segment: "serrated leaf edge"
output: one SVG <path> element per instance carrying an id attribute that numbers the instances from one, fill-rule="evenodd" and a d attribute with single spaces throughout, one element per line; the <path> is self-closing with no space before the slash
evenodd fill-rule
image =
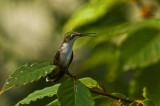
<path id="1" fill-rule="evenodd" d="M 6 85 L 6 83 L 9 80 L 7 79 L 0 92 L 0 96 L 2 93 L 15 86 L 17 86 L 17 85 L 12 85 L 11 87 L 7 88 L 7 89 L 3 90 L 3 87 Z M 23 85 L 29 84 L 35 81 L 35 82 L 38 81 L 40 78 L 45 77 L 46 75 L 49 74 L 48 72 L 45 76 L 43 76 L 39 78 L 37 80 L 32 80 L 31 82 L 28 83 L 25 83 Z M 47 66 L 47 67 L 43 67 L 44 68 L 38 69 L 38 70 L 45 69 L 45 68 L 48 68 L 50 65 Z M 19 67 L 17 70 L 20 69 L 21 67 L 29 63 L 27 63 Z M 8 78 L 16 71 L 13 71 L 9 76 Z M 53 65 L 55 67 L 52 70 L 56 68 L 56 66 L 55 65 Z M 38 63 L 38 62 L 35 62 L 35 63 Z M 27 74 L 30 74 L 30 73 L 27 73 Z M 33 71 L 31 73 L 33 73 Z M 37 70 L 36 70 L 37 71 Z M 35 72 L 35 71 L 34 71 Z M 25 74 L 26 75 L 26 74 Z"/>
<path id="2" fill-rule="evenodd" d="M 17 103 L 15 106 L 19 106 L 20 104 L 30 104 L 30 103 L 44 98 L 44 97 L 51 97 L 53 96 L 56 95 L 55 93 L 54 95 L 47 95 L 47 96 L 39 97 L 40 98 L 32 99 L 31 101 L 28 102 L 20 102 L 23 101 L 25 98 Z M 40 91 L 49 88 L 48 86 L 47 88 L 44 88 L 40 90 L 37 90 L 27 96 L 26 98 L 32 94 L 38 91 Z M 60 86 L 60 84 L 55 84 Z M 50 87 L 53 87 L 53 86 L 50 86 Z M 54 85 L 55 86 L 55 85 Z"/>

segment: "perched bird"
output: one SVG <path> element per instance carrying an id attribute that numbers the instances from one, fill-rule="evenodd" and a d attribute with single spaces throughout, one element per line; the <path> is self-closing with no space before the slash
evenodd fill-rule
<path id="1" fill-rule="evenodd" d="M 69 73 L 68 69 L 73 59 L 73 53 L 72 48 L 74 43 L 77 38 L 86 36 L 90 36 L 94 37 L 95 36 L 89 34 L 96 34 L 94 33 L 83 33 L 71 32 L 67 32 L 65 35 L 62 45 L 58 51 L 57 52 L 55 56 L 53 62 L 55 66 L 56 64 L 56 69 L 51 72 L 52 73 L 48 75 L 46 79 L 46 81 L 52 81 L 56 82 L 60 80 L 64 75 L 65 73 L 71 76 L 72 77 L 75 77 L 73 76 L 72 76 L 73 75 Z"/>

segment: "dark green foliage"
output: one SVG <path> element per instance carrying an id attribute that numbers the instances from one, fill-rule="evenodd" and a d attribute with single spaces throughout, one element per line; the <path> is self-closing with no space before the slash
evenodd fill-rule
<path id="1" fill-rule="evenodd" d="M 143 106 L 155 106 L 153 102 L 151 100 L 147 99 L 143 101 Z"/>
<path id="2" fill-rule="evenodd" d="M 72 104 L 78 105 L 79 100 L 81 104 L 86 103 L 90 104 L 91 106 L 94 105 L 94 100 L 93 102 L 92 97 L 87 87 L 92 88 L 97 87 L 98 85 L 98 84 L 94 79 L 87 77 L 76 81 L 76 82 L 71 79 L 68 80 L 61 84 L 61 86 L 59 89 L 60 84 L 56 84 L 50 87 L 47 87 L 41 90 L 38 90 L 30 94 L 25 98 L 17 103 L 16 106 L 19 106 L 21 104 L 30 104 L 30 102 L 35 101 L 37 101 L 39 99 L 43 99 L 45 97 L 54 97 L 52 96 L 57 95 L 57 91 L 59 92 L 58 95 L 59 96 L 60 94 L 60 98 L 62 98 L 62 99 L 59 99 L 60 100 L 62 100 L 62 104 L 66 104 L 63 101 L 67 99 L 67 97 L 71 97 L 69 96 L 70 94 L 73 98 L 71 100 L 67 100 L 71 102 L 71 104 Z M 59 100 L 57 99 L 53 101 L 50 103 L 46 105 L 48 106 L 60 106 L 59 102 L 57 101 Z M 68 88 L 67 88 L 63 86 L 68 86 Z M 65 91 L 68 91 L 69 89 L 69 92 L 67 92 Z M 68 93 L 66 95 L 65 92 Z M 66 98 L 64 99 L 63 99 L 64 97 Z M 87 100 L 91 99 L 90 100 L 90 101 Z M 75 97 L 77 98 L 74 98 Z"/>
<path id="3" fill-rule="evenodd" d="M 123 42 L 120 49 L 121 49 L 121 57 L 124 62 L 124 66 L 126 70 L 127 69 L 139 67 L 144 67 L 157 62 L 160 58 L 159 53 L 160 45 L 159 47 L 160 38 L 159 33 L 159 29 L 155 28 L 151 28 L 147 27 L 149 28 L 143 28 L 133 31 L 135 32 L 130 33 L 129 37 Z"/>
<path id="4" fill-rule="evenodd" d="M 141 94 L 143 93 L 145 98 L 149 98 L 150 99 L 157 105 L 159 105 L 160 103 L 159 99 L 160 97 L 160 91 L 159 93 L 160 86 L 159 81 L 160 81 L 159 77 L 160 73 L 160 65 L 158 62 L 157 64 L 147 67 L 143 69 L 138 70 L 135 74 L 135 76 L 131 82 L 130 90 L 130 94 L 135 98 L 139 98 L 141 97 L 142 99 L 142 95 Z M 143 91 L 142 93 L 142 89 L 144 89 Z"/>
<path id="5" fill-rule="evenodd" d="M 94 106 L 94 102 L 92 98 L 91 94 L 87 87 L 81 82 L 79 80 L 75 81 L 72 79 L 70 79 L 62 83 L 58 90 L 58 97 L 59 101 L 62 106 L 73 106 L 71 105 L 78 106 Z"/>

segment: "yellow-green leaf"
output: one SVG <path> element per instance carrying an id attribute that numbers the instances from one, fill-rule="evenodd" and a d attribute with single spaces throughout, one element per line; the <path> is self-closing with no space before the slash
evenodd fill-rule
<path id="1" fill-rule="evenodd" d="M 89 77 L 87 77 L 79 79 L 83 84 L 90 88 L 97 87 L 98 85 L 97 81 Z"/>

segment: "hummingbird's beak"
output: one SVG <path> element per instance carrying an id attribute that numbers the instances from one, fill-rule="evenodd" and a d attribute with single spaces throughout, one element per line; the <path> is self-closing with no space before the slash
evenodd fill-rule
<path id="1" fill-rule="evenodd" d="M 84 37 L 82 36 L 86 36 L 97 37 L 95 36 L 90 34 L 97 34 L 95 33 L 81 33 L 77 36 Z"/>

